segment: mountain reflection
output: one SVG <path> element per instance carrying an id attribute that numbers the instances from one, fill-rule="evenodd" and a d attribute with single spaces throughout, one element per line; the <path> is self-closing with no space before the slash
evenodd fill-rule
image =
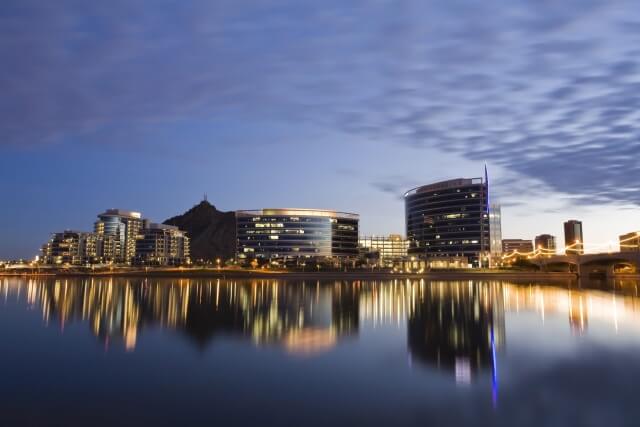
<path id="1" fill-rule="evenodd" d="M 2 292 L 8 297 L 10 291 L 18 295 L 26 291 L 26 299 L 30 305 L 40 307 L 46 323 L 58 323 L 62 330 L 69 322 L 80 321 L 88 323 L 93 334 L 107 345 L 114 342 L 123 342 L 126 349 L 134 350 L 140 331 L 149 327 L 158 326 L 179 331 L 184 334 L 199 348 L 204 348 L 219 335 L 233 335 L 251 338 L 258 345 L 281 344 L 290 352 L 304 354 L 327 350 L 334 346 L 339 338 L 357 334 L 359 319 L 358 289 L 347 283 L 336 282 L 328 286 L 317 283 L 265 281 L 231 282 L 216 280 L 177 280 L 72 279 L 68 280 L 30 280 L 20 285 L 5 279 Z"/>
<path id="2" fill-rule="evenodd" d="M 128 350 L 134 350 L 143 330 L 156 327 L 176 331 L 183 335 L 199 349 L 204 349 L 219 337 L 228 336 L 243 338 L 259 346 L 276 345 L 293 354 L 306 355 L 329 351 L 343 340 L 357 337 L 361 328 L 393 327 L 406 328 L 408 349 L 414 362 L 451 373 L 458 381 L 467 382 L 482 371 L 496 373 L 496 355 L 506 348 L 506 316 L 526 311 L 543 320 L 551 314 L 565 316 L 569 330 L 577 336 L 588 334 L 590 320 L 609 323 L 616 329 L 621 325 L 640 326 L 640 300 L 633 296 L 599 290 L 571 289 L 571 287 L 512 284 L 496 281 L 465 281 L 427 282 L 423 280 L 328 282 L 261 280 L 232 281 L 192 279 L 177 280 L 163 279 L 84 278 L 80 279 L 14 279 L 1 280 L 0 290 L 4 299 L 24 299 L 33 308 L 41 310 L 45 324 L 58 324 L 61 329 L 72 322 L 81 322 L 88 325 L 93 335 L 101 340 L 105 346 L 122 345 Z M 629 293 L 636 294 L 636 284 L 623 284 Z"/>

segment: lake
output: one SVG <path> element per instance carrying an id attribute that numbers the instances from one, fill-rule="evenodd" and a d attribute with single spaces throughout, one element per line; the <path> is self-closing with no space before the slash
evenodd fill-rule
<path id="1" fill-rule="evenodd" d="M 518 283 L 491 280 L 473 281 L 388 280 L 384 281 L 319 281 L 89 278 L 0 278 L 0 425 L 104 426 L 297 425 L 403 425 L 596 426 L 639 425 L 640 413 L 636 392 L 640 378 L 640 301 L 637 281 L 586 284 L 568 283 Z"/>

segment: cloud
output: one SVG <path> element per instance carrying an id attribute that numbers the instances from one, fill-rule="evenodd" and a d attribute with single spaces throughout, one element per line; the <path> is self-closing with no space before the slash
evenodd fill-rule
<path id="1" fill-rule="evenodd" d="M 62 0 L 54 6 L 38 1 L 5 1 L 1 18 L 0 68 L 0 144 L 40 144 L 74 137 L 90 141 L 95 134 L 121 134 L 125 128 L 141 139 L 146 129 L 189 120 L 212 121 L 227 117 L 276 120 L 285 123 L 304 121 L 358 135 L 375 143 L 396 143 L 451 152 L 472 160 L 487 161 L 528 179 L 539 180 L 552 191 L 575 196 L 575 200 L 640 204 L 638 154 L 640 147 L 640 77 L 636 60 L 640 37 L 640 11 L 633 0 L 609 2 L 599 0 L 466 2 L 462 1 L 350 1 L 302 2 L 293 0 L 190 2 L 113 1 L 107 5 Z M 385 192 L 396 191 L 393 184 L 379 182 L 372 184 Z"/>
<path id="2" fill-rule="evenodd" d="M 404 200 L 404 194 L 409 190 L 419 185 L 414 180 L 401 176 L 388 176 L 376 181 L 370 183 L 371 186 L 381 192 L 392 195 L 396 198 Z"/>

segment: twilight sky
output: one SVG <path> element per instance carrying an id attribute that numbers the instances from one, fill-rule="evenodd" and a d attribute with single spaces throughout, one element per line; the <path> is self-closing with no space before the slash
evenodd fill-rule
<path id="1" fill-rule="evenodd" d="M 481 176 L 485 161 L 490 171 L 493 196 L 503 204 L 503 235 L 507 238 L 530 238 L 543 231 L 561 236 L 562 221 L 569 218 L 583 219 L 586 244 L 616 240 L 619 233 L 640 230 L 640 9 L 636 0 L 497 0 L 493 1 L 323 0 L 111 1 L 107 2 L 4 0 L 0 12 L 0 202 L 0 258 L 32 257 L 51 232 L 69 228 L 90 230 L 97 213 L 111 206 L 138 210 L 157 222 L 187 210 L 207 193 L 210 201 L 223 210 L 286 206 L 340 209 L 360 213 L 363 234 L 404 233 L 403 192 L 414 186 L 448 178 Z"/>

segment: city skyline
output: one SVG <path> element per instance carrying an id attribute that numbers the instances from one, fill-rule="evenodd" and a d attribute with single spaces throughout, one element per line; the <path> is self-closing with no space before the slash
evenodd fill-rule
<path id="1" fill-rule="evenodd" d="M 407 2 L 400 6 L 332 1 L 301 7 L 293 0 L 263 7 L 239 2 L 175 4 L 156 9 L 145 3 L 116 2 L 109 8 L 94 4 L 78 5 L 63 1 L 54 7 L 27 1 L 7 2 L 1 25 L 6 35 L 0 54 L 6 66 L 1 79 L 0 164 L 3 207 L 0 217 L 0 258 L 32 257 L 46 235 L 67 228 L 90 228 L 85 219 L 108 206 L 143 210 L 155 219 L 169 218 L 196 203 L 206 191 L 214 205 L 226 211 L 267 206 L 325 208 L 362 213 L 361 233 L 387 235 L 404 230 L 402 192 L 424 183 L 475 175 L 488 163 L 496 199 L 502 203 L 503 237 L 529 238 L 542 233 L 556 235 L 562 248 L 562 223 L 572 217 L 583 221 L 586 242 L 617 242 L 617 236 L 640 228 L 636 154 L 640 149 L 638 47 L 640 43 L 640 13 L 632 0 L 616 2 L 570 0 L 560 3 L 502 2 L 469 6 L 447 2 Z"/>
<path id="2" fill-rule="evenodd" d="M 622 230 L 609 238 L 608 240 L 590 241 L 587 239 L 580 243 L 584 245 L 584 252 L 589 253 L 616 251 L 620 249 L 619 242 L 620 236 L 629 233 L 634 234 L 636 229 L 640 230 L 640 226 L 628 229 L 623 229 L 619 225 L 616 229 Z M 571 220 L 567 219 L 562 220 L 555 228 L 560 228 L 560 231 L 556 234 L 544 232 L 540 234 L 549 234 L 554 237 L 560 242 L 556 248 L 559 254 L 565 250 L 564 237 L 564 223 Z M 397 234 L 406 237 L 405 228 L 406 224 L 403 222 L 400 232 L 394 229 L 389 231 L 368 233 L 360 229 L 360 236 L 364 236 L 368 235 L 375 236 L 387 236 Z M 36 249 L 34 255 L 18 256 L 13 256 L 4 248 L 0 247 L 0 254 L 7 252 L 4 256 L 0 255 L 0 258 L 9 259 L 30 259 L 37 255 L 41 255 L 41 249 Z M 51 235 L 65 231 L 88 230 L 87 227 L 80 227 L 73 225 L 68 227 L 62 228 L 50 232 L 46 235 Z M 529 234 L 522 233 L 517 239 L 533 242 L 538 235 Z M 513 235 L 503 233 L 501 237 L 505 240 L 514 239 Z M 502 210 L 502 204 L 496 203 L 493 195 L 489 204 L 499 206 Z M 461 179 L 470 179 L 468 178 L 457 178 L 436 182 L 435 184 L 441 183 L 447 181 L 455 181 Z M 326 210 L 323 208 L 303 207 L 298 209 L 319 210 Z M 206 193 L 201 196 L 201 200 L 208 201 L 208 197 Z M 611 234 L 611 228 L 601 230 L 605 233 Z M 233 209 L 228 212 L 238 212 L 243 211 L 242 209 Z M 501 225 L 504 229 L 504 213 L 501 216 L 502 223 Z M 407 193 L 404 193 L 401 202 L 404 206 L 404 199 Z M 495 191 L 492 185 L 490 192 L 492 196 Z M 366 214 L 362 215 L 358 213 L 364 219 L 366 224 Z M 432 185 L 435 183 L 426 183 L 423 185 Z M 75 211 L 82 211 L 81 207 Z M 106 210 L 116 209 L 112 207 Z M 88 228 L 93 228 L 93 224 Z M 562 213 L 557 214 L 562 216 Z"/>

